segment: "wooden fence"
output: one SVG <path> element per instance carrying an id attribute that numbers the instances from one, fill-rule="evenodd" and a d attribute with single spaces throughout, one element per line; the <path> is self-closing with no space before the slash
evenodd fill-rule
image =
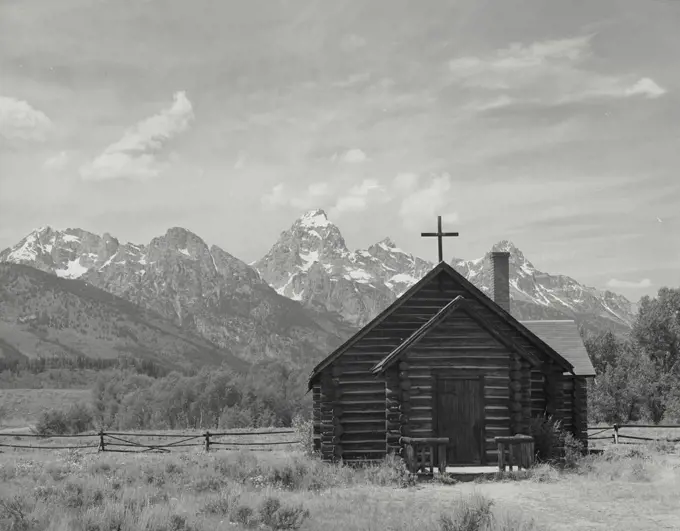
<path id="1" fill-rule="evenodd" d="M 284 440 L 244 441 L 248 436 L 277 435 L 286 435 L 295 434 L 294 430 L 279 430 L 277 431 L 211 432 L 207 431 L 200 434 L 142 433 L 124 432 L 110 432 L 100 431 L 95 433 L 64 435 L 43 435 L 32 433 L 0 433 L 0 448 L 27 449 L 59 450 L 70 449 L 96 449 L 100 452 L 168 452 L 173 449 L 188 447 L 203 447 L 206 452 L 220 448 L 230 450 L 242 449 L 264 451 L 271 451 L 273 446 L 298 445 L 300 440 Z M 80 444 L 62 445 L 44 445 L 7 443 L 7 438 L 13 438 L 20 441 L 25 438 L 46 440 L 57 439 L 77 439 L 84 442 Z M 148 439 L 171 439 L 171 442 L 155 442 Z M 236 441 L 224 440 L 225 437 L 235 437 L 242 440 Z"/>
<path id="2" fill-rule="evenodd" d="M 646 442 L 661 442 L 676 443 L 680 442 L 680 437 L 672 438 L 647 437 L 622 434 L 621 429 L 680 429 L 680 425 L 651 425 L 629 424 L 615 424 L 611 426 L 588 427 L 588 431 L 598 430 L 593 433 L 589 433 L 588 437 L 588 441 L 603 440 L 610 440 L 615 444 L 640 444 Z M 620 439 L 628 439 L 636 442 L 630 443 Z M 606 435 L 601 435 L 610 431 L 613 433 Z"/>

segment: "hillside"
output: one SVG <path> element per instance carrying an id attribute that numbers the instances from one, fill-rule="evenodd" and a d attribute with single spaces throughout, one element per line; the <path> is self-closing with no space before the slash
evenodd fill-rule
<path id="1" fill-rule="evenodd" d="M 0 263 L 0 353 L 7 358 L 66 356 L 84 356 L 92 358 L 114 358 L 123 355 L 149 360 L 166 367 L 185 368 L 207 365 L 218 365 L 225 362 L 238 371 L 245 370 L 249 365 L 228 350 L 220 348 L 201 337 L 180 328 L 157 314 L 81 281 L 60 278 L 24 265 Z"/>
<path id="2" fill-rule="evenodd" d="M 144 244 L 122 243 L 107 233 L 101 236 L 79 229 L 56 230 L 49 227 L 38 228 L 13 247 L 0 253 L 0 262 L 29 265 L 50 275 L 27 274 L 32 303 L 14 304 L 14 314 L 0 322 L 0 343 L 5 356 L 35 355 L 69 347 L 76 351 L 96 352 L 90 356 L 111 356 L 116 349 L 138 350 L 148 356 L 183 359 L 184 347 L 166 352 L 144 334 L 125 339 L 126 329 L 135 326 L 148 330 L 147 321 L 137 322 L 137 312 L 152 315 L 179 336 L 201 341 L 207 352 L 225 351 L 246 360 L 283 359 L 302 365 L 314 364 L 391 303 L 434 265 L 399 248 L 389 237 L 362 250 L 350 251 L 338 227 L 320 210 L 310 210 L 292 223 L 263 257 L 249 266 L 216 245 L 208 246 L 199 236 L 178 226 Z M 587 331 L 611 330 L 618 334 L 628 333 L 636 308 L 623 296 L 582 285 L 570 277 L 543 272 L 534 266 L 513 243 L 505 241 L 497 243 L 492 249 L 510 251 L 512 314 L 521 319 L 574 319 Z M 54 303 L 53 286 L 96 292 L 101 299 L 114 294 L 116 312 L 127 302 L 124 322 L 129 324 L 114 329 L 102 319 L 69 310 L 88 306 L 91 302 L 77 302 L 81 292 Z M 491 284 L 490 253 L 475 260 L 453 259 L 452 266 L 485 292 Z M 44 324 L 45 316 L 53 320 L 48 323 L 61 323 L 64 314 L 69 316 L 66 329 Z M 94 348 L 90 330 L 105 336 L 96 338 L 109 346 Z M 17 297 L 16 288 L 4 287 L 6 297 Z M 35 333 L 40 326 L 51 331 Z"/>
<path id="3" fill-rule="evenodd" d="M 48 226 L 34 231 L 12 248 L 0 253 L 0 261 L 26 264 L 58 277 L 81 280 L 158 314 L 186 332 L 201 336 L 218 346 L 248 360 L 279 358 L 301 361 L 320 358 L 351 331 L 336 315 L 309 311 L 296 302 L 277 293 L 250 267 L 217 246 L 210 247 L 198 236 L 182 228 L 171 228 L 164 235 L 154 238 L 146 245 L 122 243 L 107 233 L 101 236 L 80 229 L 54 230 Z"/>

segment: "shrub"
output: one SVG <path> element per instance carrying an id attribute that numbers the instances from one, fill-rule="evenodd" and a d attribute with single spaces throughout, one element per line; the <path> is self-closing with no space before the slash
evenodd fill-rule
<path id="1" fill-rule="evenodd" d="M 247 505 L 239 505 L 234 509 L 234 513 L 232 517 L 235 522 L 242 525 L 246 527 L 255 527 L 259 523 L 256 516 L 255 516 L 253 508 Z"/>
<path id="2" fill-rule="evenodd" d="M 560 421 L 555 419 L 552 416 L 547 418 L 541 417 L 535 417 L 531 419 L 530 428 L 530 433 L 534 438 L 534 447 L 536 460 L 539 462 L 551 462 L 557 458 L 556 451 L 561 445 L 562 430 Z"/>
<path id="3" fill-rule="evenodd" d="M 37 421 L 34 431 L 39 435 L 43 436 L 73 434 L 84 432 L 93 428 L 93 416 L 91 410 L 84 404 L 77 403 L 72 405 L 67 411 L 52 409 L 42 412 Z"/>
<path id="4" fill-rule="evenodd" d="M 578 464 L 584 453 L 584 447 L 582 442 L 574 437 L 572 433 L 565 432 L 562 437 L 564 466 L 567 468 L 575 468 Z"/>
<path id="5" fill-rule="evenodd" d="M 415 485 L 417 480 L 417 475 L 411 473 L 408 469 L 404 460 L 400 457 L 393 454 L 388 454 L 380 463 L 376 465 L 366 467 L 365 472 L 365 476 L 367 481 L 372 484 L 382 486 L 396 486 L 404 488 Z"/>
<path id="6" fill-rule="evenodd" d="M 29 516 L 32 509 L 26 500 L 17 495 L 10 499 L 0 499 L 0 523 L 0 527 L 9 531 L 28 531 L 32 526 L 32 518 Z"/>
<path id="7" fill-rule="evenodd" d="M 458 500 L 457 506 L 451 515 L 440 515 L 440 525 L 439 529 L 442 531 L 481 531 L 487 529 L 492 520 L 493 515 L 491 511 L 494 502 L 480 495 L 475 494 L 466 499 L 462 499 Z"/>
<path id="8" fill-rule="evenodd" d="M 297 437 L 300 441 L 300 445 L 303 452 L 306 456 L 310 457 L 316 454 L 314 447 L 313 432 L 313 419 L 306 419 L 300 415 L 296 415 L 292 421 L 292 426 L 296 433 Z"/>
<path id="9" fill-rule="evenodd" d="M 260 520 L 262 524 L 274 530 L 295 529 L 299 529 L 304 521 L 309 517 L 309 511 L 305 509 L 302 505 L 290 506 L 283 506 L 278 498 L 272 497 L 268 497 L 262 503 L 259 510 Z"/>
<path id="10" fill-rule="evenodd" d="M 221 491 L 218 497 L 208 500 L 203 507 L 202 512 L 222 516 L 227 516 L 231 514 L 238 505 L 240 495 L 230 489 L 226 489 Z"/>
<path id="11" fill-rule="evenodd" d="M 58 435 L 66 434 L 68 431 L 68 424 L 64 412 L 58 410 L 50 409 L 41 413 L 36 424 L 34 429 L 37 434 L 41 436 Z"/>

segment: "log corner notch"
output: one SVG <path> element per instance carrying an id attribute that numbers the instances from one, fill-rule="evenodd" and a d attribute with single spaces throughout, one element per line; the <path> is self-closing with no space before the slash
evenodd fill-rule
<path id="1" fill-rule="evenodd" d="M 400 385 L 399 372 L 396 367 L 390 367 L 385 373 L 385 417 L 386 439 L 386 455 L 390 454 L 401 455 L 401 445 L 399 441 L 401 436 L 403 416 L 402 410 L 401 391 Z"/>
<path id="2" fill-rule="evenodd" d="M 587 452 L 588 446 L 587 419 L 587 379 L 576 377 L 573 380 L 573 399 L 572 403 L 573 411 L 573 433 L 576 438 L 582 442 L 585 452 Z"/>
<path id="3" fill-rule="evenodd" d="M 342 458 L 342 448 L 340 441 L 342 433 L 341 418 L 342 411 L 337 402 L 338 394 L 338 387 L 337 382 L 327 370 L 321 376 L 320 401 L 320 447 L 322 458 L 325 460 L 334 462 Z"/>

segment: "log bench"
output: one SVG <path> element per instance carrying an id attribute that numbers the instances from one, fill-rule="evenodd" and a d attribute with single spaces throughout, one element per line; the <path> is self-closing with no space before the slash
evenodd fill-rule
<path id="1" fill-rule="evenodd" d="M 409 472 L 416 474 L 422 471 L 427 474 L 434 475 L 435 459 L 436 454 L 438 458 L 438 467 L 440 473 L 445 473 L 447 464 L 446 459 L 446 450 L 449 443 L 449 438 L 431 437 L 418 438 L 408 437 L 400 437 L 400 443 L 405 450 L 405 459 Z"/>
<path id="2" fill-rule="evenodd" d="M 500 472 L 505 471 L 506 463 L 510 471 L 514 465 L 518 470 L 522 468 L 527 469 L 533 465 L 534 457 L 534 441 L 533 437 L 526 435 L 516 435 L 514 436 L 500 436 L 494 438 L 498 449 L 498 467 Z"/>

